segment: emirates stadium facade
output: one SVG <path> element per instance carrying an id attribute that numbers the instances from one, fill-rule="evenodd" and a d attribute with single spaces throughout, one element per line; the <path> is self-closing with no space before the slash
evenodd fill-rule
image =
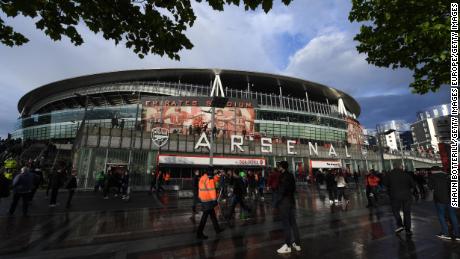
<path id="1" fill-rule="evenodd" d="M 373 168 L 380 170 L 380 156 L 363 145 L 362 127 L 357 119 L 362 111 L 356 100 L 342 91 L 323 85 L 301 79 L 278 75 L 245 71 L 204 69 L 153 69 L 113 72 L 78 77 L 55 82 L 36 88 L 22 97 L 17 105 L 20 116 L 12 136 L 16 138 L 53 141 L 74 151 L 74 165 L 85 180 L 85 186 L 90 186 L 94 181 L 95 173 L 110 166 L 125 166 L 141 180 L 160 167 L 170 171 L 174 179 L 190 178 L 192 168 L 205 167 L 212 161 L 216 167 L 245 167 L 263 170 L 281 160 L 288 160 L 292 170 L 304 175 L 318 168 L 342 168 L 351 171 L 363 171 Z M 215 78 L 219 77 L 226 99 L 224 105 L 211 112 L 212 99 L 210 95 Z M 214 130 L 212 126 L 212 114 L 214 114 Z"/>

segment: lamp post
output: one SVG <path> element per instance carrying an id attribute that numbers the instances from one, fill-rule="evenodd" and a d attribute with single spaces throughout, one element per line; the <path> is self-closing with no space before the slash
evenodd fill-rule
<path id="1" fill-rule="evenodd" d="M 384 171 L 385 170 L 384 155 L 383 149 L 382 140 L 381 138 L 383 134 L 379 132 L 377 125 L 376 127 L 376 132 L 378 143 L 378 145 L 380 153 L 382 166 L 382 171 Z"/>

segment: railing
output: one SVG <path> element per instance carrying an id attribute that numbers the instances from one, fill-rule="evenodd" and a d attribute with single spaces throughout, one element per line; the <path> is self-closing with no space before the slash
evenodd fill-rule
<path id="1" fill-rule="evenodd" d="M 99 96 L 105 93 L 136 92 L 170 96 L 200 96 L 209 97 L 211 89 L 210 86 L 198 85 L 170 82 L 138 82 L 126 82 L 92 86 L 78 90 L 77 93 L 83 95 L 95 95 Z M 272 108 L 282 110 L 299 111 L 327 115 L 341 118 L 343 116 L 338 113 L 338 106 L 311 100 L 286 96 L 281 96 L 276 93 L 264 93 L 244 90 L 230 89 L 225 87 L 224 91 L 227 97 L 232 98 L 257 100 L 258 105 L 263 108 Z M 70 98 L 74 98 L 76 93 L 73 89 L 72 91 L 64 92 L 39 101 L 35 105 L 31 113 L 35 113 L 39 108 L 54 102 Z"/>

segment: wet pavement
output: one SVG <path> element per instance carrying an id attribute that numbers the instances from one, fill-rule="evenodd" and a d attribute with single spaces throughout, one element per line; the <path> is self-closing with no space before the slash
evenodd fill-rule
<path id="1" fill-rule="evenodd" d="M 347 206 L 330 206 L 324 189 L 320 192 L 308 187 L 302 187 L 297 196 L 297 220 L 301 236 L 302 251 L 281 256 L 276 254 L 276 250 L 282 245 L 284 237 L 279 217 L 273 213 L 269 197 L 263 202 L 252 203 L 255 213 L 245 221 L 236 216 L 235 225 L 232 229 L 222 220 L 225 231 L 217 235 L 212 228 L 212 223 L 208 222 L 205 232 L 210 238 L 205 241 L 200 241 L 195 238 L 195 231 L 201 215 L 196 215 L 196 220 L 191 219 L 191 199 L 180 199 L 173 193 L 158 196 L 149 196 L 144 193 L 135 193 L 129 202 L 113 198 L 104 201 L 101 195 L 92 193 L 76 193 L 73 207 L 67 211 L 62 205 L 55 208 L 47 208 L 47 200 L 43 192 L 38 193 L 30 209 L 30 217 L 22 218 L 20 205 L 14 217 L 6 217 L 5 212 L 10 200 L 2 200 L 0 204 L 0 258 L 184 258 L 311 258 L 447 258 L 460 258 L 460 242 L 440 240 L 434 236 L 440 229 L 432 202 L 428 201 L 414 202 L 412 219 L 414 236 L 407 239 L 405 235 L 398 236 L 394 234 L 395 225 L 390 209 L 385 203 L 374 209 L 365 209 L 366 199 L 363 191 L 352 189 L 348 191 L 352 202 Z M 67 193 L 62 192 L 57 199 L 64 205 Z"/>

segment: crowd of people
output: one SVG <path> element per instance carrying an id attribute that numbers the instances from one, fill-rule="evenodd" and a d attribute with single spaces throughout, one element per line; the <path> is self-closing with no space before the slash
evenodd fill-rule
<path id="1" fill-rule="evenodd" d="M 191 219 L 194 220 L 200 206 L 203 211 L 196 235 L 200 239 L 206 239 L 204 228 L 208 218 L 211 218 L 216 233 L 222 232 L 216 213 L 232 228 L 235 224 L 235 210 L 239 207 L 240 220 L 246 220 L 254 215 L 254 204 L 265 201 L 267 191 L 271 196 L 271 204 L 275 212 L 281 216 L 286 241 L 277 253 L 289 253 L 293 251 L 300 251 L 300 242 L 295 213 L 296 176 L 289 170 L 287 161 L 280 161 L 275 168 L 266 168 L 264 172 L 260 170 L 245 170 L 231 169 L 227 170 L 212 168 L 203 171 L 195 170 L 192 177 L 192 188 L 193 198 Z M 399 234 L 404 231 L 409 238 L 412 234 L 411 209 L 413 199 L 427 199 L 428 189 L 433 191 L 433 199 L 441 227 L 441 231 L 437 236 L 442 239 L 460 240 L 456 210 L 450 206 L 450 177 L 439 167 L 435 166 L 428 172 L 408 172 L 399 167 L 384 173 L 371 170 L 362 176 L 358 172 L 350 173 L 345 170 L 333 169 L 315 171 L 309 179 L 312 187 L 316 186 L 318 192 L 328 194 L 330 206 L 342 205 L 347 206 L 350 202 L 349 193 L 364 187 L 369 209 L 383 204 L 381 201 L 383 196 L 389 196 L 389 204 L 396 223 L 395 233 Z M 64 164 L 58 164 L 51 173 L 44 175 L 39 162 L 30 160 L 17 170 L 11 170 L 7 168 L 15 164 L 10 161 L 5 163 L 0 176 L 0 195 L 2 199 L 12 196 L 8 214 L 13 215 L 21 199 L 23 216 L 28 216 L 28 208 L 38 188 L 45 186 L 50 208 L 58 206 L 57 197 L 61 188 L 66 188 L 68 192 L 66 208 L 70 208 L 77 185 L 76 172 Z M 125 200 L 130 200 L 130 172 L 125 168 L 108 167 L 106 171 L 101 171 L 96 174 L 94 191 L 103 193 L 104 200 L 111 196 Z M 167 170 L 154 170 L 151 175 L 149 194 L 159 194 L 165 191 L 163 187 L 171 182 L 171 173 Z M 450 232 L 446 218 L 450 220 L 451 230 Z"/>
<path id="2" fill-rule="evenodd" d="M 68 190 L 66 206 L 68 210 L 71 206 L 74 193 L 77 187 L 76 172 L 75 170 L 69 170 L 67 166 L 63 163 L 58 164 L 55 170 L 44 175 L 39 161 L 30 159 L 19 168 L 19 164 L 6 160 L 3 168 L 0 174 L 0 198 L 4 200 L 9 197 L 12 196 L 10 208 L 8 212 L 10 216 L 14 215 L 17 206 L 20 200 L 22 200 L 22 210 L 23 216 L 28 216 L 28 208 L 30 203 L 34 202 L 34 198 L 36 193 L 39 188 L 45 188 L 45 182 L 46 184 L 46 195 L 49 196 L 49 207 L 55 207 L 58 205 L 57 200 L 59 189 L 64 188 Z M 14 165 L 14 167 L 7 166 L 8 163 Z"/>
<path id="3" fill-rule="evenodd" d="M 112 167 L 109 167 L 106 172 L 102 170 L 96 173 L 95 179 L 95 183 L 94 192 L 102 191 L 104 199 L 108 200 L 111 194 L 114 198 L 121 197 L 122 200 L 130 200 L 130 174 L 128 169 L 124 168 L 122 170 L 118 170 Z"/>
<path id="4" fill-rule="evenodd" d="M 197 203 L 200 203 L 203 211 L 196 235 L 198 239 L 205 239 L 209 238 L 203 233 L 208 217 L 210 217 L 214 228 L 217 234 L 223 231 L 218 222 L 215 208 L 219 207 L 223 218 L 227 223 L 229 227 L 234 227 L 235 211 L 236 206 L 240 206 L 240 219 L 244 219 L 246 215 L 251 215 L 253 208 L 245 201 L 255 200 L 264 201 L 264 190 L 266 186 L 272 192 L 273 206 L 279 211 L 282 221 L 285 238 L 285 243 L 276 251 L 281 254 L 291 253 L 292 250 L 301 251 L 300 241 L 300 237 L 295 215 L 295 200 L 294 195 L 296 191 L 296 184 L 294 175 L 288 169 L 288 163 L 281 160 L 273 170 L 269 170 L 267 184 L 263 172 L 248 170 L 243 171 L 237 170 L 229 170 L 227 171 L 210 168 L 205 172 L 195 171 L 193 178 L 193 191 L 192 220 L 195 216 Z"/>

